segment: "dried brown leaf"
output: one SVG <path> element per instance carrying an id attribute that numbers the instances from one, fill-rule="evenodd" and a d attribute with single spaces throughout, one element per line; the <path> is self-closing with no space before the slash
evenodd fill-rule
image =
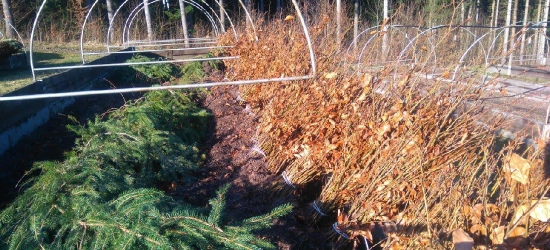
<path id="1" fill-rule="evenodd" d="M 530 213 L 530 216 L 535 219 L 544 222 L 548 222 L 550 218 L 550 199 L 541 199 L 543 200 L 532 201 L 532 205 L 533 207 Z"/>
<path id="2" fill-rule="evenodd" d="M 326 73 L 322 76 L 326 79 L 331 79 L 336 77 L 337 75 L 337 73 L 335 72 L 328 72 L 330 73 Z"/>
<path id="3" fill-rule="evenodd" d="M 470 229 L 470 233 L 477 234 L 479 233 L 480 235 L 487 236 L 487 229 L 484 225 L 478 224 L 471 226 Z"/>
<path id="4" fill-rule="evenodd" d="M 492 231 L 492 232 L 490 236 L 489 236 L 493 244 L 498 245 L 502 244 L 504 242 L 505 230 L 505 226 L 501 226 L 496 228 Z"/>
<path id="5" fill-rule="evenodd" d="M 529 179 L 529 171 L 531 167 L 530 163 L 527 160 L 515 153 L 513 153 L 507 160 L 505 165 L 504 166 L 503 170 L 511 173 L 511 178 L 525 185 L 528 183 Z"/>
<path id="6" fill-rule="evenodd" d="M 472 237 L 462 229 L 457 229 L 453 231 L 452 236 L 454 246 L 456 250 L 469 250 L 473 249 L 474 241 Z"/>

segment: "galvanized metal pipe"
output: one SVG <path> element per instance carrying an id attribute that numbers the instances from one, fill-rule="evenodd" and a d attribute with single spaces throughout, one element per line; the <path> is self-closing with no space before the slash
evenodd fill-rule
<path id="1" fill-rule="evenodd" d="M 140 62 L 117 63 L 103 64 L 89 64 L 69 66 L 44 67 L 40 68 L 35 68 L 35 72 L 36 71 L 63 70 L 74 69 L 97 68 L 102 67 L 110 67 L 129 66 L 142 65 L 163 64 L 170 63 L 193 62 L 205 61 L 218 60 L 225 60 L 238 59 L 238 56 L 233 56 L 229 57 L 224 57 L 202 58 L 185 59 L 175 60 L 158 61 Z"/>
<path id="2" fill-rule="evenodd" d="M 164 90 L 192 89 L 197 88 L 205 88 L 218 86 L 239 85 L 244 85 L 264 83 L 274 82 L 306 80 L 311 78 L 313 76 L 300 76 L 296 77 L 289 77 L 265 79 L 253 80 L 247 80 L 223 82 L 199 83 L 194 83 L 183 85 L 159 86 L 115 89 L 101 90 L 94 90 L 70 92 L 58 93 L 38 94 L 32 95 L 10 96 L 0 96 L 0 101 L 15 101 L 51 98 L 72 97 L 92 95 L 111 94 L 116 94 L 136 92 L 140 92 Z"/>

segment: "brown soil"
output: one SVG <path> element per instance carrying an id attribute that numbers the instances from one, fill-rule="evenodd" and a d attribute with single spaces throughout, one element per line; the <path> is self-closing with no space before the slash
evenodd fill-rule
<path id="1" fill-rule="evenodd" d="M 198 181 L 190 185 L 179 186 L 174 192 L 174 197 L 179 197 L 192 204 L 202 206 L 208 206 L 208 197 L 213 197 L 218 188 L 227 183 L 231 183 L 231 187 L 227 195 L 226 211 L 227 217 L 237 221 L 266 213 L 278 205 L 290 202 L 296 206 L 293 213 L 275 221 L 273 227 L 260 233 L 260 237 L 267 238 L 281 249 L 331 249 L 324 234 L 325 229 L 329 229 L 331 225 L 325 225 L 319 229 L 310 219 L 312 211 L 307 207 L 308 201 L 291 195 L 283 196 L 273 194 L 273 186 L 281 181 L 280 176 L 271 173 L 266 168 L 266 158 L 262 153 L 252 150 L 255 144 L 254 137 L 258 128 L 257 115 L 246 109 L 247 103 L 241 99 L 237 87 L 214 87 L 202 103 L 203 107 L 209 110 L 212 115 L 209 126 L 210 132 L 204 149 L 208 154 L 208 161 L 204 165 Z"/>

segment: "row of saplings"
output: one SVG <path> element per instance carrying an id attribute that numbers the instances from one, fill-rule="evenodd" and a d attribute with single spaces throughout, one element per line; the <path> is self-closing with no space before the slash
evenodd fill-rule
<path id="1" fill-rule="evenodd" d="M 113 112 L 105 119 L 97 118 L 84 126 L 74 125 L 67 126 L 78 135 L 76 145 L 63 162 L 37 162 L 29 173 L 33 175 L 21 187 L 26 190 L 0 213 L 0 249 L 221 249 L 264 249 L 275 248 L 272 244 L 255 236 L 253 231 L 269 227 L 274 218 L 288 214 L 293 208 L 287 204 L 274 208 L 270 213 L 236 222 L 229 218 L 224 218 L 224 198 L 228 185 L 221 187 L 216 196 L 210 200 L 210 209 L 190 206 L 174 199 L 157 188 L 171 182 L 192 180 L 203 157 L 196 146 L 203 140 L 208 115 L 207 111 L 196 106 L 193 100 L 195 94 L 189 92 L 163 91 L 149 93 Z"/>

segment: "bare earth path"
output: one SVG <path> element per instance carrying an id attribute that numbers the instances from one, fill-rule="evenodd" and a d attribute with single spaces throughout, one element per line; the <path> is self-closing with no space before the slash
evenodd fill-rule
<path id="1" fill-rule="evenodd" d="M 270 239 L 280 249 L 330 249 L 323 234 L 323 230 L 313 230 L 312 225 L 304 214 L 308 212 L 304 202 L 288 197 L 278 197 L 272 194 L 271 186 L 278 181 L 280 177 L 272 174 L 266 169 L 266 158 L 259 152 L 252 150 L 255 144 L 254 138 L 257 128 L 257 116 L 246 108 L 246 103 L 239 97 L 238 87 L 218 87 L 212 88 L 202 104 L 212 115 L 210 122 L 210 132 L 204 150 L 208 152 L 207 161 L 204 165 L 198 181 L 188 186 L 179 186 L 173 191 L 173 195 L 193 204 L 201 206 L 208 206 L 207 197 L 214 197 L 216 190 L 226 183 L 231 183 L 231 187 L 228 193 L 226 207 L 227 217 L 238 220 L 266 213 L 276 206 L 284 203 L 291 202 L 296 205 L 295 212 L 277 220 L 271 229 L 261 232 L 260 236 Z"/>

